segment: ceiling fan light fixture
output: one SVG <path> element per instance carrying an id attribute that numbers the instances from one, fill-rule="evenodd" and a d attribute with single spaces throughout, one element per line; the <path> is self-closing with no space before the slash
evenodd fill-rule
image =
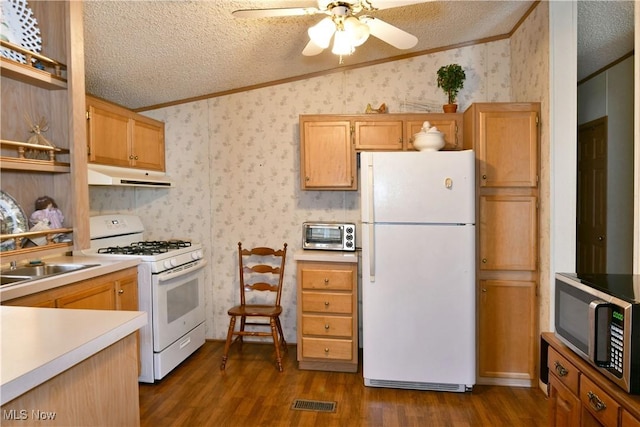
<path id="1" fill-rule="evenodd" d="M 337 30 L 334 35 L 334 41 L 332 51 L 333 54 L 342 56 L 345 55 L 349 55 L 353 53 L 355 49 L 352 43 L 352 40 L 349 33 L 343 30 Z"/>
<path id="2" fill-rule="evenodd" d="M 350 16 L 344 20 L 344 29 L 349 35 L 351 39 L 353 47 L 361 46 L 368 38 L 370 34 L 369 27 L 354 16 Z"/>
<path id="3" fill-rule="evenodd" d="M 308 34 L 312 42 L 319 47 L 325 49 L 330 45 L 331 38 L 336 30 L 336 27 L 333 21 L 330 17 L 326 17 L 316 24 L 308 29 Z"/>

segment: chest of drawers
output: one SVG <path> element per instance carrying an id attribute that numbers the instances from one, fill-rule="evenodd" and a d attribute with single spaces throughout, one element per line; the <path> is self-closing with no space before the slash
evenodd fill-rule
<path id="1" fill-rule="evenodd" d="M 297 343 L 297 357 L 300 369 L 354 372 L 358 371 L 358 327 L 357 304 L 357 263 L 342 262 L 297 260 Z"/>

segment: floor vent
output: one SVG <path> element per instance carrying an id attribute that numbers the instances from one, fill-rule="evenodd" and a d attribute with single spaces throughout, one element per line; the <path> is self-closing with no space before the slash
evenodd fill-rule
<path id="1" fill-rule="evenodd" d="M 335 412 L 337 403 L 335 402 L 331 402 L 311 400 L 299 399 L 295 399 L 290 409 L 297 410 L 313 411 L 322 412 Z"/>

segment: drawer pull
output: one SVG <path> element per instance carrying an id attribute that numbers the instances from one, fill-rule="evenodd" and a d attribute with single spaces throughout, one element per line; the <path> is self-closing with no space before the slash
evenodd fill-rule
<path id="1" fill-rule="evenodd" d="M 325 301 L 324 303 L 325 307 L 328 307 L 330 303 L 328 302 L 330 301 Z"/>
<path id="2" fill-rule="evenodd" d="M 325 285 L 328 285 L 329 281 L 329 278 L 325 278 L 324 281 Z"/>
<path id="3" fill-rule="evenodd" d="M 596 394 L 591 391 L 590 390 L 587 394 L 587 395 L 589 399 L 590 406 L 596 411 L 600 411 L 606 409 L 606 405 Z"/>
<path id="4" fill-rule="evenodd" d="M 329 348 L 325 348 L 324 351 L 324 352 L 328 354 L 329 352 Z"/>
<path id="5" fill-rule="evenodd" d="M 326 329 L 324 330 L 329 330 L 330 329 L 330 325 L 329 324 L 325 324 L 324 328 Z"/>
<path id="6" fill-rule="evenodd" d="M 560 362 L 556 361 L 555 364 L 555 369 L 558 376 L 562 377 L 567 375 L 568 374 L 568 370 L 561 365 Z"/>

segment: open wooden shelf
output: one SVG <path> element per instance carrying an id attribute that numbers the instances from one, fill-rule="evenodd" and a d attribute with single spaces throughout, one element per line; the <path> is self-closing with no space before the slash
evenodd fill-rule
<path id="1" fill-rule="evenodd" d="M 62 77 L 63 71 L 66 72 L 66 65 L 40 54 L 28 50 L 20 46 L 1 40 L 0 45 L 5 48 L 18 52 L 25 55 L 27 62 L 26 64 L 9 59 L 4 57 L 0 57 L 0 75 L 32 85 L 51 90 L 64 90 L 68 88 L 67 80 Z M 32 59 L 38 60 L 45 68 L 44 70 L 34 67 Z"/>
<path id="2" fill-rule="evenodd" d="M 63 248 L 72 246 L 73 242 L 72 241 L 58 242 L 53 241 L 54 236 L 61 234 L 69 234 L 73 233 L 73 228 L 62 228 L 60 229 L 52 229 L 11 234 L 6 234 L 0 235 L 0 241 L 14 240 L 16 249 L 9 250 L 0 252 L 3 258 L 9 255 L 20 255 L 38 252 L 43 250 Z M 23 243 L 25 239 L 38 238 L 41 237 L 46 237 L 47 243 L 43 245 L 28 247 L 22 247 Z"/>
<path id="3" fill-rule="evenodd" d="M 12 148 L 16 149 L 16 157 L 0 156 L 0 168 L 7 170 L 17 170 L 41 172 L 64 173 L 70 172 L 70 163 L 60 162 L 56 160 L 56 155 L 61 154 L 69 154 L 71 150 L 54 147 L 6 140 L 0 140 L 0 145 L 4 148 Z M 35 159 L 26 157 L 27 152 L 31 150 L 43 151 L 48 153 L 49 160 Z"/>

